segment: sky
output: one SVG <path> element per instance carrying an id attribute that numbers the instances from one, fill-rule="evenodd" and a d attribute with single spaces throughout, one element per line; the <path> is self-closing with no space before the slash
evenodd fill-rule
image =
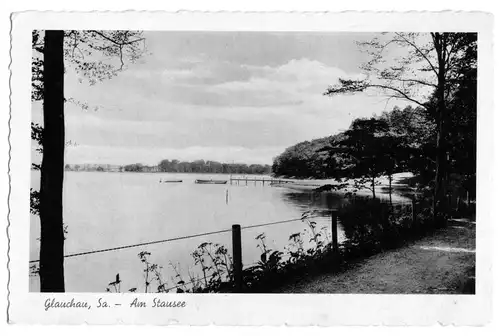
<path id="1" fill-rule="evenodd" d="M 322 95 L 328 85 L 336 83 L 339 77 L 362 78 L 360 66 L 369 57 L 359 49 L 355 42 L 373 38 L 373 33 L 315 33 L 293 32 L 280 33 L 258 32 L 145 32 L 147 54 L 134 64 L 129 64 L 114 78 L 90 85 L 68 66 L 65 78 L 65 97 L 88 104 L 88 110 L 70 102 L 65 105 L 66 141 L 65 162 L 70 164 L 93 163 L 120 164 L 139 163 L 154 165 L 163 159 L 192 160 L 202 159 L 228 162 L 272 164 L 272 159 L 287 148 L 299 142 L 331 135 L 348 128 L 354 118 L 371 116 L 392 109 L 393 105 L 406 106 L 407 102 L 391 100 L 371 93 L 330 97 Z M 32 121 L 42 123 L 41 104 L 36 102 L 32 106 Z"/>

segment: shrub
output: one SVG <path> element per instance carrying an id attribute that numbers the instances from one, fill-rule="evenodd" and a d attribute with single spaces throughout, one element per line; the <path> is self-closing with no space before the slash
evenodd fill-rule
<path id="1" fill-rule="evenodd" d="M 339 212 L 339 218 L 347 240 L 343 244 L 343 254 L 346 259 L 360 258 L 372 255 L 378 252 L 400 246 L 408 241 L 419 237 L 424 233 L 433 228 L 432 221 L 432 211 L 427 207 L 421 208 L 426 202 L 422 202 L 418 208 L 412 209 L 412 204 L 402 204 L 394 205 L 377 199 L 367 198 L 356 198 L 342 207 Z M 413 211 L 417 211 L 416 222 L 413 222 Z"/>

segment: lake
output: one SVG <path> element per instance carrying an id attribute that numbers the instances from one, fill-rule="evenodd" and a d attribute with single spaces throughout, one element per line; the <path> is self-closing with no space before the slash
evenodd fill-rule
<path id="1" fill-rule="evenodd" d="M 342 196 L 331 193 L 316 193 L 300 191 L 253 182 L 221 185 L 195 184 L 194 179 L 229 179 L 230 175 L 212 174 L 71 172 L 66 171 L 64 185 L 64 223 L 69 227 L 65 244 L 65 254 L 77 253 L 228 229 L 234 224 L 239 224 L 243 227 L 271 222 L 300 218 L 303 212 L 310 210 L 322 210 L 321 218 L 314 218 L 320 228 L 325 226 L 330 233 L 331 221 L 326 210 L 337 208 L 345 200 Z M 138 257 L 138 252 L 145 251 L 151 252 L 150 261 L 163 266 L 162 275 L 172 285 L 175 274 L 170 264 L 176 265 L 184 276 L 189 271 L 195 274 L 202 274 L 199 265 L 195 265 L 191 253 L 203 242 L 223 243 L 231 252 L 231 232 L 223 233 L 128 249 L 66 258 L 65 263 L 66 292 L 104 292 L 108 284 L 113 281 L 119 272 L 122 281 L 121 290 L 126 291 L 130 288 L 144 286 L 143 266 Z M 250 265 L 258 260 L 260 253 L 255 236 L 265 232 L 268 248 L 283 250 L 291 234 L 308 229 L 306 224 L 299 221 L 242 230 L 243 265 Z M 39 218 L 31 215 L 30 260 L 39 259 Z M 39 291 L 39 280 L 37 276 L 30 276 L 30 291 Z M 39 189 L 39 172 L 32 171 L 32 188 Z M 182 179 L 184 183 L 159 183 L 160 179 Z M 339 240 L 343 239 L 342 229 L 337 227 Z M 248 175 L 250 179 L 263 177 Z"/>

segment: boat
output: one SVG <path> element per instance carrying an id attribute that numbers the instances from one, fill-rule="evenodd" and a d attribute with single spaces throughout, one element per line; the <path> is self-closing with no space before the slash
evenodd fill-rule
<path id="1" fill-rule="evenodd" d="M 226 184 L 227 182 L 227 180 L 206 180 L 199 179 L 195 180 L 195 183 L 200 184 Z"/>
<path id="2" fill-rule="evenodd" d="M 164 180 L 160 181 L 160 183 L 180 183 L 184 181 L 182 180 Z"/>

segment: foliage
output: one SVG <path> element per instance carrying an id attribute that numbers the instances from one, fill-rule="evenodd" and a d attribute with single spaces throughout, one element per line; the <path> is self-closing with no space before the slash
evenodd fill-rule
<path id="1" fill-rule="evenodd" d="M 140 31 L 99 31 L 95 30 L 81 31 L 72 30 L 64 32 L 64 52 L 65 66 L 72 68 L 81 75 L 81 82 L 86 80 L 91 86 L 100 81 L 114 77 L 121 71 L 125 69 L 125 61 L 134 62 L 140 58 L 146 51 L 145 41 Z M 32 80 L 31 101 L 43 101 L 44 95 L 43 59 L 44 47 L 44 32 L 39 30 L 32 30 Z M 32 139 L 37 141 L 40 146 L 42 145 L 42 126 L 32 123 Z M 87 108 L 88 106 L 69 97 L 65 102 L 72 102 Z M 106 61 L 96 59 L 97 55 L 106 56 Z"/>
<path id="2" fill-rule="evenodd" d="M 35 190 L 32 188 L 30 188 L 30 213 L 34 215 L 38 215 L 39 213 L 39 191 Z"/>
<path id="3" fill-rule="evenodd" d="M 124 171 L 131 172 L 142 172 L 145 166 L 140 163 L 135 163 L 137 164 L 133 164 L 125 165 L 124 167 Z"/>
<path id="4" fill-rule="evenodd" d="M 205 291 L 209 292 L 218 291 L 224 291 L 230 288 L 229 284 L 233 277 L 233 270 L 232 272 L 233 265 L 231 257 L 228 254 L 228 249 L 219 244 L 214 244 L 210 242 L 204 242 L 198 246 L 198 247 L 192 254 L 192 256 L 195 261 L 195 265 L 199 265 L 202 271 L 204 288 L 200 287 L 195 289 L 198 291 Z"/>
<path id="5" fill-rule="evenodd" d="M 81 81 L 86 80 L 92 85 L 98 81 L 115 75 L 124 68 L 124 59 L 134 62 L 142 54 L 143 50 L 137 44 L 144 41 L 141 32 L 125 31 L 69 31 L 53 30 L 48 32 L 32 31 L 32 90 L 31 97 L 33 101 L 43 101 L 43 126 L 32 123 L 32 139 L 42 146 L 38 151 L 43 152 L 42 165 L 32 164 L 32 169 L 41 169 L 41 189 L 39 194 L 30 193 L 32 204 L 38 209 L 33 211 L 40 216 L 41 235 L 40 240 L 40 287 L 42 292 L 64 292 L 64 252 L 65 227 L 63 222 L 62 203 L 65 136 L 64 127 L 64 105 L 67 101 L 64 96 L 63 88 L 60 84 L 64 78 L 64 73 L 71 65 L 80 76 Z M 101 60 L 104 54 L 106 61 Z M 118 67 L 116 59 L 120 62 Z"/>
<path id="6" fill-rule="evenodd" d="M 190 162 L 175 160 L 164 159 L 158 165 L 158 170 L 162 172 L 196 173 L 213 173 L 236 174 L 268 174 L 272 171 L 270 165 L 251 164 L 251 165 L 236 163 L 222 163 L 215 161 L 211 161 L 197 160 Z"/>
<path id="7" fill-rule="evenodd" d="M 358 42 L 359 46 L 369 55 L 369 60 L 360 67 L 368 79 L 359 79 L 341 78 L 338 84 L 331 85 L 325 92 L 325 96 L 345 93 L 362 92 L 368 89 L 374 89 L 381 93 L 389 98 L 402 99 L 428 109 L 429 105 L 427 101 L 440 84 L 440 70 L 443 70 L 446 93 L 451 92 L 458 87 L 457 79 L 460 75 L 460 68 L 474 58 L 473 53 L 470 49 L 474 48 L 477 38 L 477 34 L 461 33 L 407 33 L 397 32 L 393 33 L 383 33 L 371 40 Z M 398 56 L 389 53 L 398 50 Z M 439 60 L 443 64 L 438 64 Z"/>
<path id="8" fill-rule="evenodd" d="M 267 165 L 254 164 L 222 163 L 215 161 L 210 161 L 198 160 L 191 162 L 172 160 L 172 161 L 165 159 L 155 166 L 151 166 L 138 163 L 130 164 L 122 166 L 106 164 L 86 164 L 80 165 L 70 164 L 66 164 L 65 170 L 70 171 L 115 171 L 138 172 L 165 172 L 188 173 L 213 173 L 236 174 L 269 174 L 271 171 L 271 166 Z"/>
<path id="9" fill-rule="evenodd" d="M 413 209 L 413 204 L 394 205 L 377 199 L 363 198 L 355 198 L 340 209 L 339 214 L 339 219 L 345 234 L 346 240 L 343 244 L 342 249 L 344 260 L 357 259 L 370 256 L 381 251 L 398 247 L 410 240 L 416 239 L 429 230 L 433 229 L 432 220 L 432 211 L 423 211 L 422 205 L 426 202 L 419 203 L 419 209 Z M 420 214 L 416 217 L 418 222 L 413 223 L 413 210 Z M 424 209 L 430 209 L 430 204 Z"/>
<path id="10" fill-rule="evenodd" d="M 331 153 L 318 151 L 322 148 L 336 142 L 342 138 L 342 134 L 321 138 L 310 141 L 304 141 L 288 148 L 281 154 L 273 159 L 272 171 L 276 176 L 280 176 L 300 178 L 322 178 L 335 177 L 336 169 L 338 165 L 337 157 Z"/>
<path id="11" fill-rule="evenodd" d="M 269 283 L 273 283 L 276 279 L 275 275 L 281 271 L 282 265 L 281 261 L 283 254 L 282 252 L 269 249 L 266 243 L 266 237 L 263 232 L 254 238 L 259 241 L 258 246 L 261 251 L 260 260 L 256 264 L 246 268 L 243 273 L 243 280 L 246 287 L 249 288 L 254 284 L 264 282 Z"/>
<path id="12" fill-rule="evenodd" d="M 435 155 L 433 188 L 434 200 L 433 208 L 435 220 L 443 224 L 446 210 L 445 199 L 449 183 L 450 165 L 450 133 L 454 132 L 452 119 L 458 119 L 452 101 L 459 97 L 455 94 L 468 86 L 475 92 L 477 86 L 473 74 L 477 66 L 477 33 L 448 33 L 432 32 L 428 34 L 420 33 L 397 33 L 381 34 L 372 40 L 359 43 L 370 57 L 368 62 L 361 67 L 365 74 L 365 79 L 340 78 L 337 83 L 328 87 L 324 94 L 329 96 L 341 94 L 362 92 L 373 89 L 391 99 L 403 99 L 423 108 L 435 125 L 436 138 L 433 150 Z M 474 98 L 474 103 L 466 108 L 465 114 L 476 114 Z M 395 57 L 387 53 L 388 50 L 396 51 L 403 56 Z M 465 103 L 465 95 L 458 99 Z M 463 106 L 468 104 L 458 104 Z"/>
<path id="13" fill-rule="evenodd" d="M 291 176 L 299 178 L 333 178 L 339 181 L 343 179 L 366 179 L 356 181 L 357 189 L 364 188 L 365 182 L 371 182 L 371 178 L 410 170 L 412 160 L 421 155 L 421 144 L 429 140 L 433 133 L 433 125 L 426 120 L 421 109 L 408 106 L 402 110 L 397 107 L 376 117 L 355 119 L 348 130 L 329 137 L 303 142 L 288 148 L 279 156 L 274 159 L 273 168 L 273 173 L 277 175 Z M 336 190 L 345 188 L 340 185 Z M 372 186 L 367 187 L 372 191 Z"/>
<path id="14" fill-rule="evenodd" d="M 429 34 L 405 33 L 382 34 L 373 40 L 358 43 L 371 56 L 362 69 L 368 77 L 364 79 L 341 78 L 338 83 L 329 87 L 324 95 L 333 95 L 375 90 L 391 99 L 403 99 L 413 104 L 403 109 L 397 107 L 376 117 L 354 120 L 349 129 L 336 135 L 308 142 L 303 142 L 289 148 L 274 160 L 273 169 L 274 174 L 300 178 L 335 178 L 338 183 L 320 187 L 317 191 L 346 189 L 339 183 L 347 179 L 354 181 L 354 192 L 360 189 L 369 188 L 375 198 L 376 177 L 387 175 L 391 184 L 393 173 L 408 171 L 413 172 L 416 176 L 414 185 L 427 195 L 434 194 L 433 198 L 441 204 L 444 197 L 458 198 L 458 204 L 466 198 L 470 208 L 471 198 L 475 199 L 476 159 L 477 34 L 459 33 L 433 33 Z M 439 206 L 440 218 L 444 218 L 448 207 Z M 387 50 L 397 50 L 398 57 L 388 57 Z"/>
<path id="15" fill-rule="evenodd" d="M 87 81 L 91 86 L 102 80 L 116 76 L 119 72 L 125 69 L 125 61 L 134 62 L 140 58 L 146 51 L 145 41 L 140 31 L 99 31 L 95 30 L 81 31 L 71 30 L 64 32 L 64 52 L 65 66 L 73 68 L 80 76 L 80 82 Z M 44 97 L 43 57 L 44 49 L 44 31 L 32 30 L 32 80 L 31 101 L 43 101 Z M 43 153 L 43 126 L 32 122 L 31 127 L 31 137 L 38 145 L 37 152 Z M 70 98 L 65 102 L 72 102 L 87 109 L 88 105 Z M 32 169 L 40 170 L 40 165 L 32 163 Z M 97 55 L 106 57 L 106 61 L 98 59 Z"/>
<path id="16" fill-rule="evenodd" d="M 321 150 L 332 152 L 341 157 L 342 166 L 339 173 L 342 177 L 353 178 L 355 182 L 355 189 L 367 188 L 372 191 L 374 199 L 375 195 L 376 180 L 375 179 L 387 172 L 393 173 L 396 169 L 395 165 L 396 159 L 391 156 L 397 144 L 397 143 L 389 133 L 389 126 L 385 120 L 375 117 L 368 119 L 355 119 L 348 130 L 343 133 L 343 139 L 330 146 L 324 148 Z M 368 188 L 365 183 L 369 183 Z"/>

